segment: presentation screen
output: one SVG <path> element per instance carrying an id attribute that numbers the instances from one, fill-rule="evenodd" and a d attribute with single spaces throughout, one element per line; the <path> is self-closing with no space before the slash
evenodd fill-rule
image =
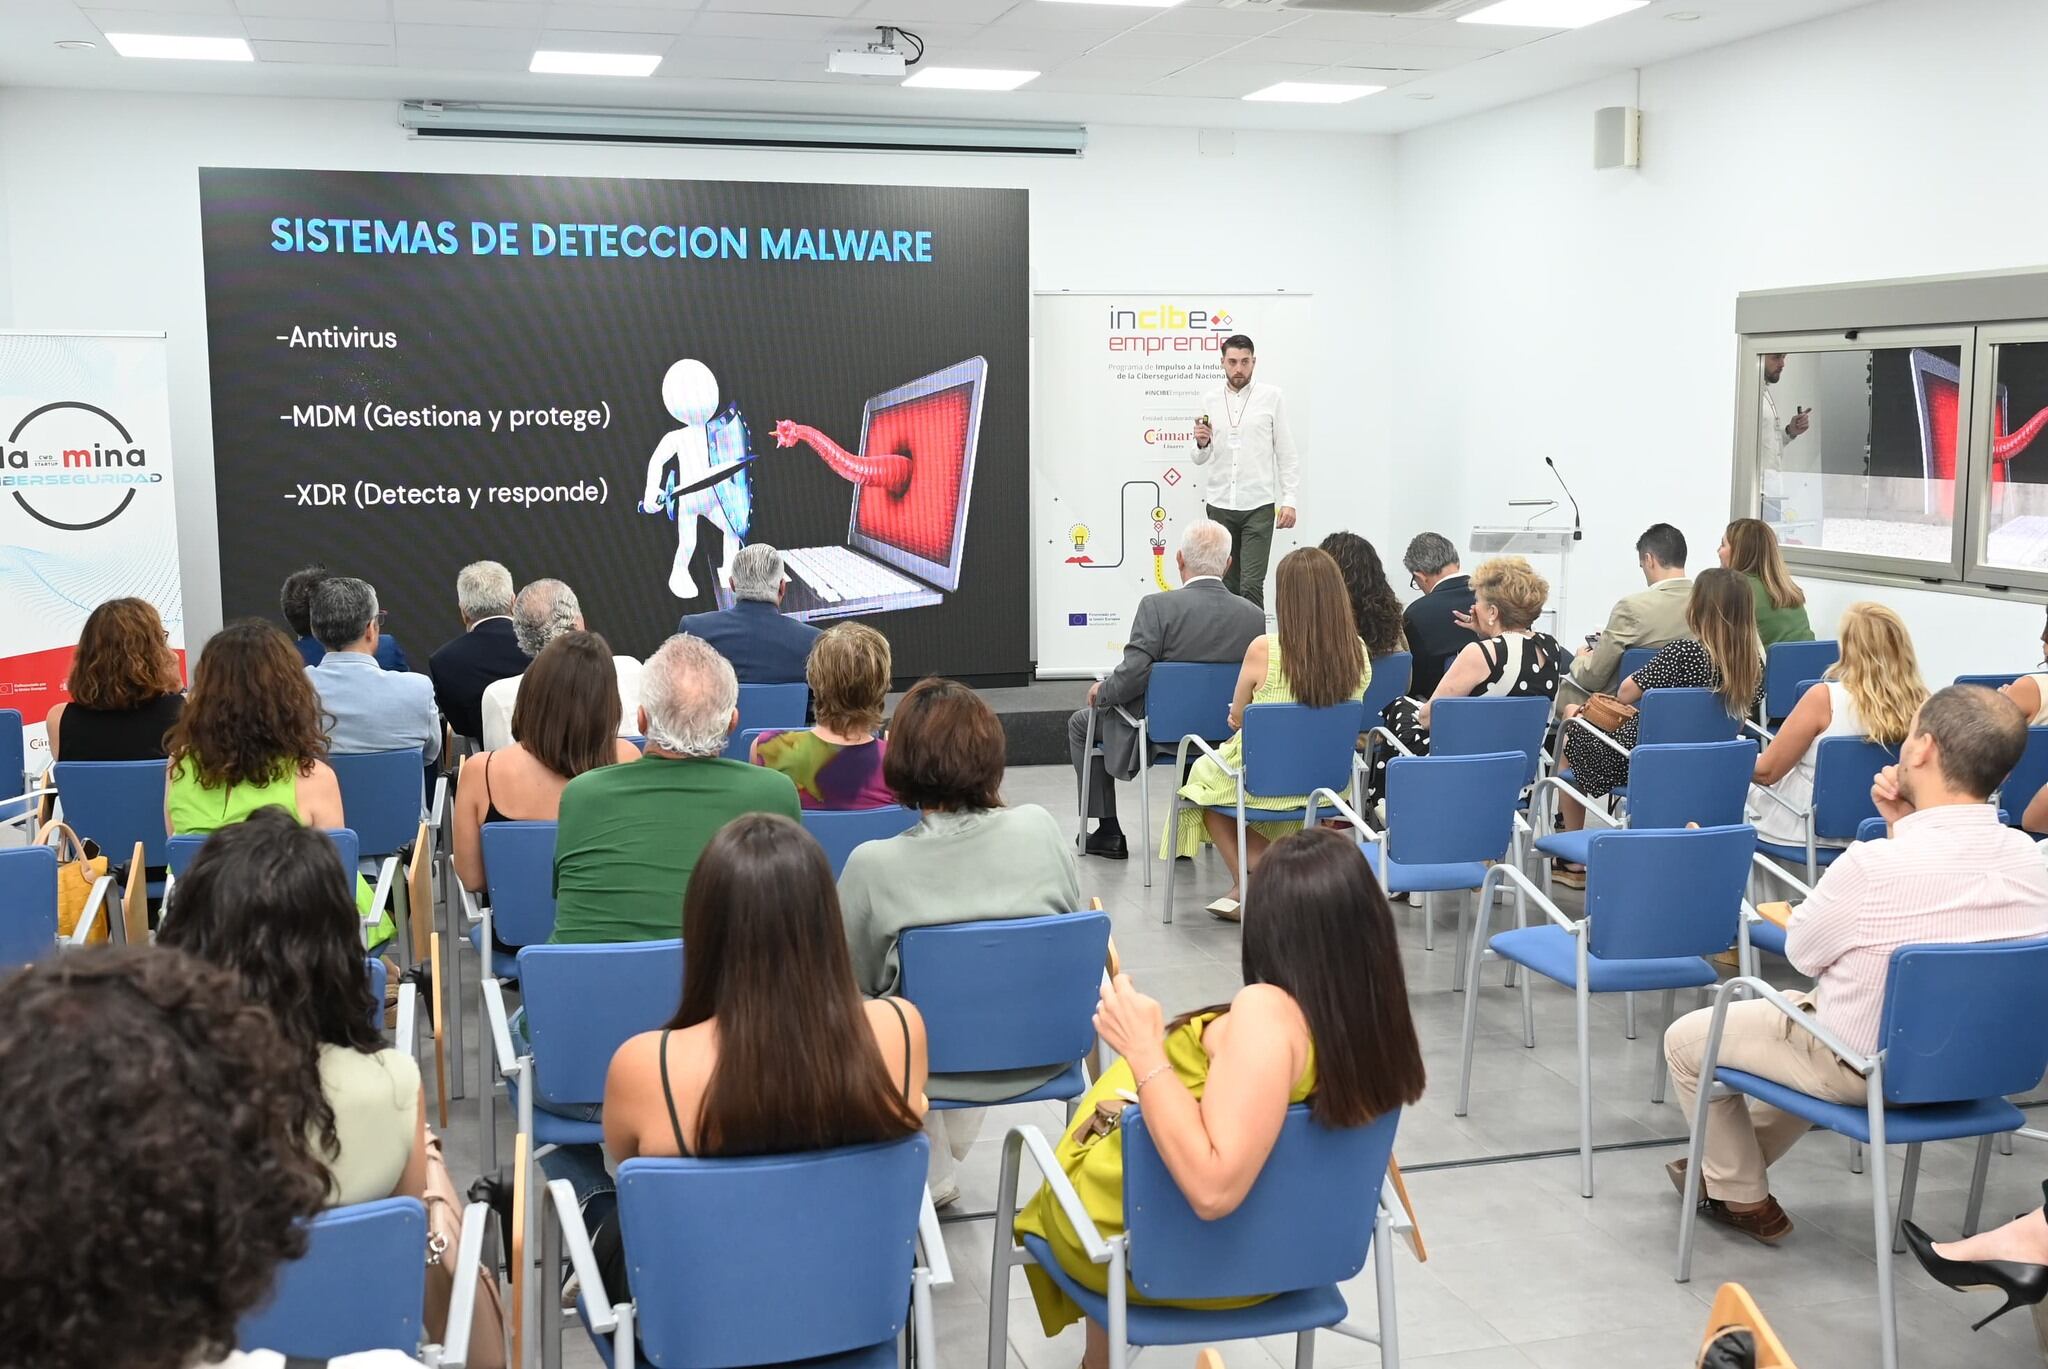
<path id="1" fill-rule="evenodd" d="M 459 630 L 454 577 L 470 560 L 502 560 L 519 584 L 547 576 L 567 581 L 615 650 L 644 658 L 689 614 L 730 603 L 727 576 L 739 546 L 765 541 L 788 555 L 787 611 L 820 625 L 860 617 L 889 636 L 898 678 L 939 673 L 993 680 L 1028 671 L 1028 228 L 1026 192 L 1012 190 L 207 168 L 201 174 L 215 469 L 225 613 L 275 617 L 281 580 L 309 562 L 372 581 L 396 633 L 416 660 Z"/>

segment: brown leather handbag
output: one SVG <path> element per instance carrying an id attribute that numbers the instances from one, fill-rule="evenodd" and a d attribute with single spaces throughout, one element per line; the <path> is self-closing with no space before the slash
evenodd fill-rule
<path id="1" fill-rule="evenodd" d="M 1596 693 L 1589 698 L 1580 714 L 1589 724 L 1610 735 L 1618 734 L 1622 727 L 1637 718 L 1639 711 L 1635 706 L 1624 703 L 1614 695 L 1606 693 Z"/>

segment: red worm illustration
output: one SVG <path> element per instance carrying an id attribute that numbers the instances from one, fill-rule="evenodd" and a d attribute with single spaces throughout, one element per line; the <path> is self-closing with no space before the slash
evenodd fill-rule
<path id="1" fill-rule="evenodd" d="M 785 419 L 775 423 L 774 436 L 778 448 L 792 447 L 801 442 L 809 445 L 834 472 L 844 479 L 861 486 L 876 486 L 892 494 L 900 494 L 907 488 L 911 477 L 911 460 L 901 455 L 858 455 L 848 452 L 831 438 L 814 428 Z"/>
<path id="2" fill-rule="evenodd" d="M 1995 459 L 2001 463 L 2007 462 L 2029 446 L 2044 426 L 2048 426 L 2048 408 L 2036 414 L 2020 428 L 2010 433 L 1999 433 L 1994 435 L 1993 452 Z"/>

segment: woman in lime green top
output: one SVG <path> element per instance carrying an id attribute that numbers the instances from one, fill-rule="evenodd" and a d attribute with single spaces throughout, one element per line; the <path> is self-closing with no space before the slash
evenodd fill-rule
<path id="1" fill-rule="evenodd" d="M 1162 1162 L 1195 1212 L 1208 1221 L 1231 1214 L 1243 1202 L 1272 1152 L 1290 1104 L 1307 1101 L 1317 1122 L 1337 1129 L 1365 1124 L 1422 1096 L 1425 1075 L 1388 906 L 1354 841 L 1332 830 L 1296 831 L 1271 845 L 1253 875 L 1260 895 L 1243 935 L 1242 970 L 1246 985 L 1227 1008 L 1209 1008 L 1165 1025 L 1159 1003 L 1137 991 L 1125 975 L 1103 989 L 1095 1021 L 1099 1034 L 1120 1056 L 1084 1097 L 1055 1155 L 1098 1231 L 1108 1238 L 1124 1231 L 1121 1109 L 1135 1097 Z M 1093 1264 L 1049 1188 L 1043 1188 L 1017 1215 L 1014 1231 L 1045 1240 L 1063 1273 L 1095 1292 L 1106 1292 L 1106 1266 Z M 1082 1318 L 1081 1309 L 1042 1269 L 1025 1270 L 1047 1336 Z M 1098 1369 L 1108 1361 L 1104 1329 L 1090 1321 L 1084 1367 Z M 1230 1308 L 1263 1300 L 1250 1298 L 1173 1305 Z M 1153 1303 L 1131 1288 L 1132 1301 Z"/>
<path id="2" fill-rule="evenodd" d="M 1357 632 L 1343 578 L 1335 559 L 1318 548 L 1300 548 L 1281 559 L 1275 576 L 1278 632 L 1256 639 L 1246 653 L 1229 714 L 1230 727 L 1240 730 L 1219 751 L 1232 767 L 1241 767 L 1243 713 L 1249 704 L 1296 702 L 1319 708 L 1361 698 L 1371 677 L 1371 664 Z M 1242 873 L 1236 867 L 1235 814 L 1183 808 L 1177 829 L 1162 835 L 1162 859 L 1197 855 L 1205 842 L 1215 843 L 1233 875 L 1230 892 L 1209 906 L 1219 916 L 1235 918 Z M 1235 804 L 1235 783 L 1216 761 L 1204 755 L 1192 767 L 1180 795 L 1195 805 Z M 1285 834 L 1295 824 L 1251 822 L 1245 860 L 1254 867 L 1269 840 Z M 1246 809 L 1296 809 L 1306 804 L 1306 796 L 1247 795 Z"/>
<path id="3" fill-rule="evenodd" d="M 240 822 L 262 807 L 282 806 L 304 825 L 328 830 L 346 826 L 337 778 L 323 758 L 327 748 L 316 697 L 293 641 L 274 626 L 254 619 L 232 623 L 207 641 L 194 671 L 185 709 L 167 737 L 166 829 L 169 834 L 206 833 Z M 368 913 L 373 891 L 358 876 L 358 911 Z M 390 936 L 389 916 L 372 934 L 371 945 Z"/>
<path id="4" fill-rule="evenodd" d="M 1759 519 L 1745 518 L 1729 523 L 1718 550 L 1721 565 L 1745 575 L 1753 594 L 1759 637 L 1766 648 L 1778 642 L 1815 640 L 1805 604 L 1805 596 L 1786 566 L 1773 528 Z"/>

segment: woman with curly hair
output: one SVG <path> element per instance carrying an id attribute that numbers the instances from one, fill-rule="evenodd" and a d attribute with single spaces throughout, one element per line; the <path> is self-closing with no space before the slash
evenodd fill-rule
<path id="1" fill-rule="evenodd" d="M 1334 558 L 1341 572 L 1357 632 L 1373 659 L 1406 649 L 1403 627 L 1403 608 L 1387 576 L 1377 551 L 1367 539 L 1350 532 L 1333 532 L 1318 545 Z"/>
<path id="2" fill-rule="evenodd" d="M 295 1059 L 277 1050 L 277 1025 L 265 1010 L 242 995 L 232 975 L 177 951 L 137 946 L 87 949 L 25 969 L 0 989 L 0 1094 L 10 1105 L 5 1144 L 0 1144 L 0 1266 L 0 1360 L 41 1369 L 279 1369 L 281 1356 L 235 1353 L 237 1325 L 269 1293 L 278 1266 L 305 1253 L 303 1222 L 321 1209 L 327 1183 L 302 1126 L 308 1084 Z M 329 1361 L 335 1369 L 394 1369 L 417 1362 L 388 1350 Z M 83 1154 L 90 1164 L 61 1162 Z"/>
<path id="3" fill-rule="evenodd" d="M 95 608 L 84 625 L 65 683 L 71 700 L 53 705 L 45 722 L 52 760 L 117 761 L 160 759 L 165 756 L 165 733 L 176 723 L 183 706 L 181 669 L 156 608 L 144 599 L 130 597 L 111 600 Z"/>

